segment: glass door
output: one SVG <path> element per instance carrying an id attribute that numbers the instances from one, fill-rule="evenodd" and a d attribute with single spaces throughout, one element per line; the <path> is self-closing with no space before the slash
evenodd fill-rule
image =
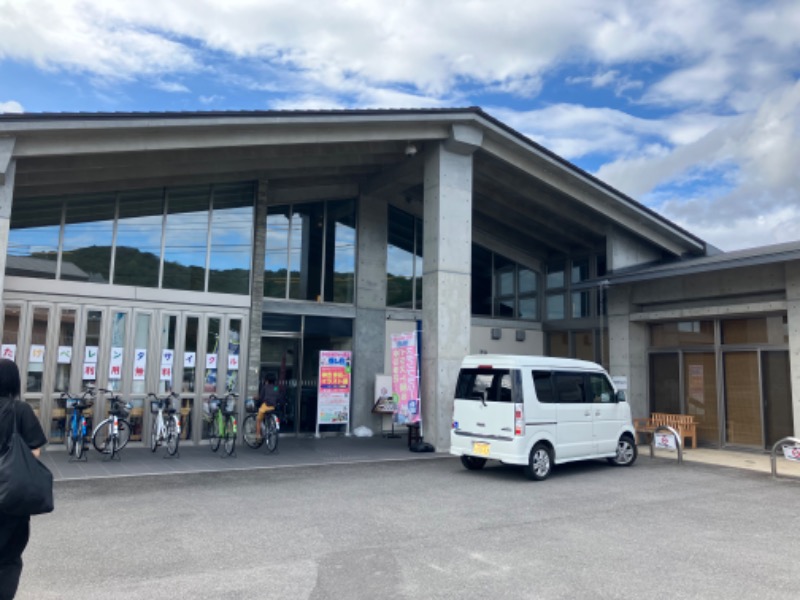
<path id="1" fill-rule="evenodd" d="M 716 356 L 714 352 L 703 353 L 683 353 L 683 366 L 684 396 L 686 404 L 685 414 L 694 416 L 697 426 L 698 442 L 719 445 L 720 434 L 719 430 Z"/>
<path id="2" fill-rule="evenodd" d="M 793 420 L 789 358 L 789 351 L 762 351 L 761 357 L 766 447 L 771 448 L 779 440 L 785 437 L 793 435 Z"/>
<path id="3" fill-rule="evenodd" d="M 293 337 L 263 336 L 261 340 L 261 359 L 259 383 L 259 396 L 263 385 L 277 385 L 279 392 L 279 416 L 281 420 L 281 433 L 294 433 L 298 432 L 299 394 L 301 377 L 300 368 L 300 337 Z"/>
<path id="4" fill-rule="evenodd" d="M 760 387 L 758 351 L 743 351 L 723 353 L 725 406 L 725 443 L 733 445 L 764 447 L 761 394 Z"/>

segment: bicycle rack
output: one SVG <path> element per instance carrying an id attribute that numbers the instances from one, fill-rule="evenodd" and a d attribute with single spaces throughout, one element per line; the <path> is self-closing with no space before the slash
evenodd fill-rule
<path id="1" fill-rule="evenodd" d="M 776 457 L 778 448 L 790 444 L 788 443 L 794 444 L 794 446 L 797 450 L 797 458 L 788 460 L 796 460 L 800 461 L 800 438 L 792 437 L 786 437 L 774 443 L 771 453 L 771 470 L 773 478 L 778 478 L 777 471 Z"/>
<path id="2" fill-rule="evenodd" d="M 683 454 L 681 437 L 675 429 L 669 426 L 661 425 L 662 426 L 657 426 L 653 432 L 652 438 L 650 444 L 650 457 L 653 459 L 656 440 L 656 437 L 659 431 L 666 431 L 672 434 L 675 441 L 678 454 L 678 464 L 683 464 Z"/>

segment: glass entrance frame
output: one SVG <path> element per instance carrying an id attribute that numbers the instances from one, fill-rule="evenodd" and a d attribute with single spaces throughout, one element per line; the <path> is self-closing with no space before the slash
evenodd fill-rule
<path id="1" fill-rule="evenodd" d="M 711 319 L 651 324 L 648 378 L 650 394 L 650 410 L 656 412 L 676 412 L 693 415 L 698 419 L 698 440 L 718 446 L 738 446 L 765 449 L 782 436 L 791 435 L 792 421 L 792 404 L 789 389 L 788 332 L 786 315 L 774 314 L 724 319 Z"/>

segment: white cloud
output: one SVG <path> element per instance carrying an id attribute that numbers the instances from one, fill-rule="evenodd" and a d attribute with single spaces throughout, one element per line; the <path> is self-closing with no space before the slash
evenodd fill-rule
<path id="1" fill-rule="evenodd" d="M 19 102 L 11 100 L 11 101 L 0 102 L 0 113 L 23 113 L 24 111 L 23 106 Z"/>
<path id="2" fill-rule="evenodd" d="M 189 88 L 181 83 L 168 81 L 158 81 L 153 84 L 154 88 L 167 92 L 172 93 L 186 93 L 191 92 Z"/>

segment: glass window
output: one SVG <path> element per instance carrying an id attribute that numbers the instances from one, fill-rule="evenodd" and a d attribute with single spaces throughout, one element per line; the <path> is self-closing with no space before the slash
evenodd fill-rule
<path id="1" fill-rule="evenodd" d="M 548 289 L 561 288 L 565 286 L 565 263 L 562 261 L 557 261 L 546 264 L 546 286 Z"/>
<path id="2" fill-rule="evenodd" d="M 565 294 L 548 294 L 546 298 L 546 304 L 547 320 L 560 320 L 565 318 Z"/>
<path id="3" fill-rule="evenodd" d="M 714 321 L 685 321 L 651 325 L 651 347 L 670 347 L 708 345 L 714 345 Z"/>
<path id="4" fill-rule="evenodd" d="M 42 307 L 36 307 L 33 311 L 33 316 L 31 326 L 29 358 L 28 363 L 27 381 L 25 385 L 26 392 L 42 392 L 42 385 L 46 350 L 47 330 L 50 312 L 48 308 Z"/>
<path id="5" fill-rule="evenodd" d="M 686 406 L 686 414 L 693 415 L 698 423 L 697 427 L 698 441 L 719 444 L 719 413 L 718 409 L 716 356 L 715 352 L 697 353 L 683 353 L 683 365 L 684 395 Z M 668 385 L 677 385 L 677 380 L 671 380 Z M 676 377 L 674 372 L 666 377 Z M 659 375 L 655 372 L 651 377 Z"/>
<path id="6" fill-rule="evenodd" d="M 495 291 L 496 295 L 494 313 L 494 317 L 516 318 L 515 303 L 516 264 L 508 259 L 494 253 Z"/>
<path id="7" fill-rule="evenodd" d="M 610 403 L 615 401 L 613 389 L 611 384 L 605 376 L 600 374 L 590 374 L 587 376 L 589 385 L 590 399 L 592 403 Z"/>
<path id="8" fill-rule="evenodd" d="M 589 258 L 584 259 L 572 260 L 571 277 L 571 282 L 576 283 L 584 281 L 589 278 Z"/>
<path id="9" fill-rule="evenodd" d="M 183 375 L 181 391 L 185 393 L 194 393 L 196 384 L 198 343 L 199 331 L 199 317 L 190 317 L 186 317 L 186 324 L 184 342 Z"/>
<path id="10" fill-rule="evenodd" d="M 249 287 L 252 244 L 254 193 L 253 184 L 225 184 L 214 187 L 211 227 L 211 243 L 208 291 L 238 294 L 249 294 Z"/>
<path id="11" fill-rule="evenodd" d="M 126 333 L 127 314 L 123 312 L 117 312 L 112 314 L 111 333 L 111 341 L 108 383 L 108 388 L 115 391 L 121 390 L 121 383 Z"/>
<path id="12" fill-rule="evenodd" d="M 21 309 L 17 306 L 6 306 L 4 310 L 4 317 L 2 335 L 2 345 L 8 345 L 15 346 L 14 351 L 16 351 L 16 346 L 18 343 Z M 14 357 L 4 355 L 3 358 L 10 358 L 13 360 Z"/>
<path id="13" fill-rule="evenodd" d="M 680 368 L 679 357 L 677 353 L 667 354 L 650 354 L 650 404 L 651 412 L 661 412 L 675 414 L 681 414 L 680 401 Z"/>
<path id="14" fill-rule="evenodd" d="M 554 374 L 556 396 L 559 403 L 564 404 L 569 404 L 582 403 L 586 402 L 584 375 L 580 373 L 575 373 L 559 372 Z"/>
<path id="15" fill-rule="evenodd" d="M 459 374 L 457 385 L 456 397 L 461 399 L 508 403 L 514 402 L 515 390 L 518 386 L 514 386 L 512 382 L 516 380 L 519 384 L 519 373 L 504 369 L 480 368 L 482 369 L 462 369 Z"/>
<path id="16" fill-rule="evenodd" d="M 161 337 L 161 346 L 159 355 L 157 359 L 159 362 L 159 394 L 165 394 L 173 391 L 174 363 L 174 355 L 176 346 L 177 324 L 177 316 L 171 315 L 164 315 L 162 320 Z M 165 351 L 170 351 L 172 358 L 172 365 L 164 364 L 164 359 Z"/>
<path id="17" fill-rule="evenodd" d="M 119 199 L 119 213 L 116 237 L 113 284 L 156 288 L 159 284 L 159 274 L 162 239 L 163 213 L 163 189 L 120 193 Z"/>
<path id="18" fill-rule="evenodd" d="M 164 251 L 164 267 L 162 287 L 182 290 L 205 291 L 205 272 L 209 229 L 209 186 L 196 187 L 175 188 L 168 191 Z"/>
<path id="19" fill-rule="evenodd" d="M 8 253 L 6 271 L 7 275 L 50 279 L 55 279 L 62 215 L 62 199 L 20 200 L 14 201 L 10 222 L 10 230 L 8 236 Z"/>
<path id="20" fill-rule="evenodd" d="M 568 332 L 552 332 L 547 334 L 548 342 L 548 348 L 549 356 L 560 357 L 570 357 L 569 342 L 569 336 Z"/>
<path id="21" fill-rule="evenodd" d="M 414 246 L 415 234 L 414 217 L 390 206 L 389 211 L 387 260 L 387 306 L 396 307 L 413 308 L 413 281 L 415 274 L 415 261 Z"/>
<path id="22" fill-rule="evenodd" d="M 574 292 L 571 294 L 572 302 L 572 318 L 582 318 L 591 316 L 591 295 L 589 291 L 583 291 L 581 292 Z"/>
<path id="23" fill-rule="evenodd" d="M 722 343 L 727 345 L 736 344 L 788 344 L 788 329 L 782 316 L 777 316 L 725 320 L 721 322 Z"/>
<path id="24" fill-rule="evenodd" d="M 266 228 L 265 265 L 263 292 L 265 297 L 276 298 L 286 298 L 287 286 L 290 206 L 278 206 L 268 208 Z"/>
<path id="25" fill-rule="evenodd" d="M 551 403 L 555 402 L 553 389 L 552 374 L 551 372 L 545 372 L 533 371 L 533 377 L 534 385 L 538 401 L 542 403 Z"/>
<path id="26" fill-rule="evenodd" d="M 203 393 L 215 393 L 217 389 L 217 382 L 218 362 L 220 351 L 219 342 L 220 344 L 221 319 L 212 316 L 208 321 L 206 348 L 205 374 L 203 381 Z"/>
<path id="27" fill-rule="evenodd" d="M 353 303 L 355 296 L 356 225 L 356 202 L 351 200 L 328 203 L 325 262 L 325 302 Z"/>
<path id="28" fill-rule="evenodd" d="M 116 204 L 114 196 L 105 194 L 71 198 L 67 200 L 66 207 L 60 278 L 66 280 L 85 281 L 103 283 L 109 283 L 113 232 Z"/>
<path id="29" fill-rule="evenodd" d="M 290 222 L 289 255 L 290 278 L 289 283 L 289 297 L 294 299 L 309 300 L 319 300 L 321 291 L 324 208 L 324 203 L 313 203 L 295 206 L 292 213 Z"/>
<path id="30" fill-rule="evenodd" d="M 534 293 L 536 293 L 538 288 L 536 272 L 530 269 L 519 266 L 518 280 L 519 282 L 518 286 L 520 295 Z"/>
<path id="31" fill-rule="evenodd" d="M 101 350 L 100 345 L 102 326 L 102 311 L 88 310 L 87 315 L 84 356 L 83 359 L 83 385 L 96 385 L 98 377 L 97 367 Z"/>
<path id="32" fill-rule="evenodd" d="M 75 324 L 77 312 L 75 309 L 61 309 L 57 345 L 57 361 L 53 386 L 53 392 L 70 391 L 71 375 L 73 356 L 75 328 Z"/>
<path id="33" fill-rule="evenodd" d="M 142 358 L 146 357 L 147 350 L 149 346 L 150 333 L 151 315 L 147 314 L 138 314 L 135 319 L 134 338 L 134 359 L 132 389 L 133 394 L 142 394 L 146 393 L 146 383 L 145 379 L 146 373 L 142 364 Z M 137 368 L 142 369 L 137 374 Z"/>
<path id="34" fill-rule="evenodd" d="M 415 245 L 414 268 L 414 286 L 415 308 L 419 310 L 422 306 L 423 292 L 423 276 L 424 270 L 423 249 L 424 245 L 423 228 L 423 221 L 420 219 L 415 219 Z"/>
<path id="35" fill-rule="evenodd" d="M 241 348 L 241 319 L 231 319 L 229 323 L 228 342 L 228 366 L 225 389 L 229 392 L 236 392 L 238 388 L 239 378 L 239 371 L 241 367 L 239 360 Z M 236 369 L 232 368 L 232 364 L 231 357 L 235 357 L 236 363 Z"/>
<path id="36" fill-rule="evenodd" d="M 484 248 L 473 244 L 472 249 L 471 288 L 471 309 L 473 315 L 480 315 L 491 316 L 493 295 L 492 284 L 492 253 Z"/>
<path id="37" fill-rule="evenodd" d="M 595 355 L 594 333 L 591 329 L 587 331 L 577 331 L 573 332 L 574 348 L 575 352 L 574 357 L 578 359 L 591 361 L 593 362 L 596 360 Z"/>

